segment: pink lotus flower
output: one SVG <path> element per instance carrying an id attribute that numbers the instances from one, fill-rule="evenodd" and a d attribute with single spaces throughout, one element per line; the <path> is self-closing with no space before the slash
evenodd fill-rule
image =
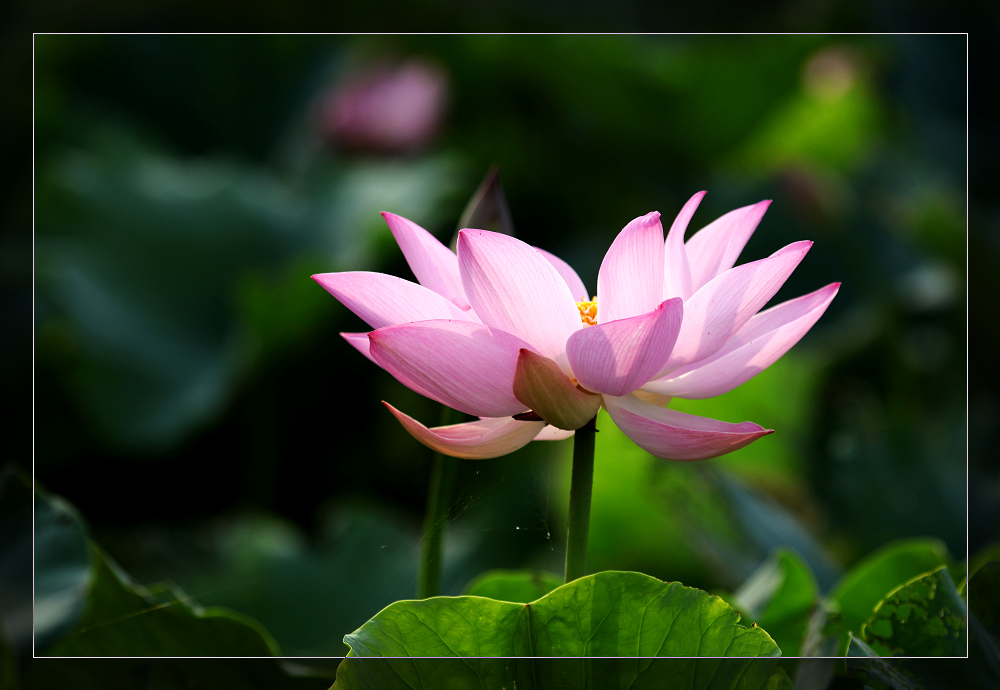
<path id="1" fill-rule="evenodd" d="M 394 214 L 382 213 L 420 285 L 378 272 L 319 273 L 312 278 L 376 330 L 369 333 L 343 333 L 348 342 L 411 389 L 480 420 L 430 429 L 387 403 L 383 403 L 418 441 L 449 456 L 480 459 L 505 455 L 533 441 L 566 438 L 605 408 L 618 427 L 641 447 L 655 456 L 676 460 L 699 460 L 732 452 L 773 431 L 751 422 L 729 423 L 666 409 L 671 397 L 702 398 L 720 395 L 742 384 L 772 364 L 812 327 L 838 292 L 839 282 L 757 313 L 777 291 L 812 246 L 808 240 L 790 244 L 769 257 L 733 268 L 735 261 L 771 202 L 765 201 L 727 213 L 684 242 L 685 229 L 705 192 L 687 201 L 665 239 L 657 212 L 633 220 L 616 236 L 600 267 L 596 297 L 592 301 L 576 272 L 560 258 L 506 235 L 471 229 L 460 231 L 456 255 L 417 224 Z"/>

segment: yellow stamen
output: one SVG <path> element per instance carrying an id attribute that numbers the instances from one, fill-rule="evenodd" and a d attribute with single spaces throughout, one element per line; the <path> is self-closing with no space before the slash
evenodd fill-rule
<path id="1" fill-rule="evenodd" d="M 581 320 L 585 326 L 591 326 L 596 325 L 597 309 L 597 299 L 595 295 L 591 301 L 578 302 L 576 303 L 580 312 Z"/>

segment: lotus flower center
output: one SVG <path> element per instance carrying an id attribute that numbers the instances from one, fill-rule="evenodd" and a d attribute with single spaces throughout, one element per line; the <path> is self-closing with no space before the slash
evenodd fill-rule
<path id="1" fill-rule="evenodd" d="M 597 309 L 597 298 L 595 297 L 590 301 L 578 302 L 576 303 L 580 313 L 581 320 L 585 326 L 591 326 L 596 325 Z"/>

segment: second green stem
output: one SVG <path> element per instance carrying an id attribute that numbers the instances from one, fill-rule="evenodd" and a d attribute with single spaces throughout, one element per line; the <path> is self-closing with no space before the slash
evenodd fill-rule
<path id="1" fill-rule="evenodd" d="M 586 562 L 593 482 L 596 417 L 575 432 L 568 521 L 568 529 L 565 568 L 565 582 L 568 583 L 586 575 Z"/>
<path id="2" fill-rule="evenodd" d="M 422 599 L 438 595 L 440 591 L 440 584 L 443 561 L 443 551 L 442 546 L 444 533 L 447 523 L 447 509 L 451 501 L 458 464 L 456 459 L 434 451 L 428 498 L 423 529 L 424 534 L 418 578 L 418 598 Z M 441 426 L 456 423 L 462 415 L 443 405 L 441 415 Z"/>

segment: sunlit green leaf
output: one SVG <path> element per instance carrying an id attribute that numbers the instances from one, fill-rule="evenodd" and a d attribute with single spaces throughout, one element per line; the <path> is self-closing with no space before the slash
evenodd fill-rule
<path id="1" fill-rule="evenodd" d="M 476 597 L 438 597 L 425 600 L 395 602 L 345 639 L 356 656 L 780 656 L 780 650 L 761 628 L 738 625 L 739 614 L 719 598 L 678 583 L 667 583 L 636 572 L 604 572 L 582 578 L 559 588 L 531 604 L 517 604 Z"/>
<path id="2" fill-rule="evenodd" d="M 547 594 L 563 584 L 563 577 L 545 571 L 531 570 L 516 571 L 512 570 L 492 570 L 479 575 L 467 586 L 463 594 L 516 603 L 530 603 Z"/>
<path id="3" fill-rule="evenodd" d="M 869 645 L 883 656 L 965 656 L 967 649 L 966 606 L 957 592 L 946 567 L 942 565 L 939 569 L 912 579 L 891 591 L 876 607 L 873 614 L 862 626 L 861 636 Z"/>
<path id="4" fill-rule="evenodd" d="M 932 539 L 911 539 L 896 542 L 880 549 L 865 559 L 846 574 L 830 594 L 830 598 L 838 603 L 846 630 L 859 633 L 862 625 L 871 615 L 876 605 L 892 590 L 913 577 L 927 572 L 947 562 L 947 549 L 941 541 Z"/>
<path id="5" fill-rule="evenodd" d="M 798 655 L 810 615 L 817 602 L 818 594 L 815 580 L 807 564 L 793 552 L 786 549 L 779 549 L 733 594 L 735 605 L 744 615 L 747 622 L 755 622 L 766 630 L 778 645 L 785 656 Z"/>

